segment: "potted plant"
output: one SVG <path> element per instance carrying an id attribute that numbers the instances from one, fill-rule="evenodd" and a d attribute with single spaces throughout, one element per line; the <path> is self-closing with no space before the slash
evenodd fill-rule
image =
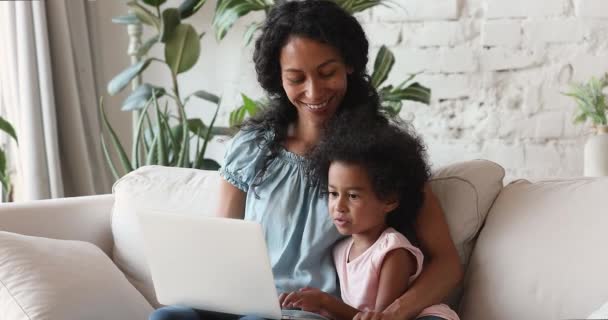
<path id="1" fill-rule="evenodd" d="M 8 202 L 12 200 L 12 183 L 10 177 L 9 171 L 9 167 L 7 163 L 7 158 L 5 150 L 0 146 L 0 183 L 2 187 L 2 202 Z M 0 130 L 3 131 L 16 141 L 18 145 L 18 140 L 14 129 L 12 125 L 6 120 L 0 116 Z"/>
<path id="2" fill-rule="evenodd" d="M 593 134 L 589 136 L 584 147 L 584 176 L 608 176 L 608 123 L 607 119 L 608 107 L 606 103 L 606 98 L 604 90 L 608 85 L 608 74 L 600 78 L 592 77 L 588 82 L 572 84 L 570 92 L 564 93 L 568 96 L 573 97 L 577 104 L 576 115 L 574 119 L 574 123 L 581 123 L 592 122 Z"/>
<path id="3" fill-rule="evenodd" d="M 221 100 L 219 96 L 201 89 L 184 96 L 179 87 L 178 75 L 190 70 L 200 58 L 200 43 L 205 33 L 199 31 L 185 21 L 201 8 L 206 0 L 184 0 L 179 7 L 164 7 L 165 0 L 134 0 L 127 3 L 130 9 L 129 15 L 114 18 L 112 22 L 129 25 L 129 34 L 141 35 L 142 27 L 150 29 L 153 35 L 142 44 L 137 37 L 135 46 L 130 46 L 130 52 L 136 62 L 118 74 L 108 83 L 107 90 L 110 95 L 115 95 L 134 82 L 134 91 L 123 101 L 122 110 L 135 113 L 135 120 L 133 130 L 133 145 L 130 158 L 106 117 L 101 98 L 100 105 L 103 126 L 108 133 L 114 152 L 118 154 L 119 163 L 115 164 L 111 159 L 109 144 L 101 137 L 104 154 L 115 179 L 143 165 L 156 165 L 197 168 L 215 170 L 219 168 L 219 163 L 204 157 L 208 143 L 215 133 L 213 129 Z M 141 75 L 152 62 L 164 65 L 173 84 L 169 89 L 149 83 L 141 83 Z M 187 105 L 197 99 L 201 99 L 212 103 L 216 109 L 212 118 L 206 126 L 200 118 L 189 118 L 185 111 Z M 163 46 L 164 58 L 149 57 L 148 52 L 153 46 Z"/>

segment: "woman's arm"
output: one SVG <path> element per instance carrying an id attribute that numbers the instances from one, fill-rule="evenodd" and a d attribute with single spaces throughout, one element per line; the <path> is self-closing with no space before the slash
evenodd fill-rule
<path id="1" fill-rule="evenodd" d="M 242 219 L 244 218 L 246 195 L 246 193 L 235 187 L 235 186 L 223 179 L 219 179 L 221 180 L 219 187 L 219 199 L 217 207 L 216 212 L 219 217 Z"/>
<path id="2" fill-rule="evenodd" d="M 428 184 L 425 187 L 425 200 L 416 224 L 416 231 L 421 249 L 425 255 L 426 264 L 421 274 L 407 291 L 384 310 L 382 318 L 402 319 L 412 319 L 427 307 L 441 302 L 457 285 L 463 277 L 463 272 L 457 251 L 451 238 L 445 217 L 437 199 Z"/>

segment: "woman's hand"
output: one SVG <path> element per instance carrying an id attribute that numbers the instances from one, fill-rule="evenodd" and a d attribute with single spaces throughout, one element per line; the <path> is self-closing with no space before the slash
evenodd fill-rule
<path id="1" fill-rule="evenodd" d="M 327 298 L 328 294 L 320 290 L 315 288 L 303 288 L 298 291 L 288 293 L 284 293 L 280 295 L 279 300 L 281 307 L 286 308 L 298 308 L 305 311 L 317 313 L 322 313 L 324 306 L 324 302 Z"/>

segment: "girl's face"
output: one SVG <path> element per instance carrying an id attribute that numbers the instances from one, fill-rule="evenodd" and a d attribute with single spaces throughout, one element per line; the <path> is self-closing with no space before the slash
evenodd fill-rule
<path id="1" fill-rule="evenodd" d="M 355 164 L 350 164 L 338 161 L 331 163 L 328 174 L 329 210 L 335 225 L 340 233 L 345 235 L 360 234 L 374 234 L 386 228 L 385 219 L 386 215 L 398 206 L 398 202 L 389 200 L 388 194 L 385 201 L 377 196 L 372 187 L 371 181 L 366 171 L 362 166 Z"/>
<path id="2" fill-rule="evenodd" d="M 347 75 L 353 71 L 344 64 L 342 57 L 334 47 L 305 37 L 291 36 L 285 46 L 281 49 L 280 58 L 282 85 L 291 103 L 296 107 L 298 114 L 298 120 L 312 123 L 320 126 L 333 116 L 342 101 L 347 89 Z"/>

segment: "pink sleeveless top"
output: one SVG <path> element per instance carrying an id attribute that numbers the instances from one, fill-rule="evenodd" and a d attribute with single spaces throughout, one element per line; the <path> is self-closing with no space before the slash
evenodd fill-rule
<path id="1" fill-rule="evenodd" d="M 381 235 L 376 242 L 361 255 L 349 262 L 348 257 L 353 242 L 351 238 L 344 239 L 335 246 L 333 252 L 334 260 L 339 278 L 342 300 L 349 305 L 363 311 L 371 311 L 375 310 L 376 297 L 378 292 L 380 269 L 387 253 L 395 249 L 403 248 L 409 252 L 415 257 L 417 264 L 416 272 L 409 279 L 410 284 L 418 277 L 422 270 L 424 257 L 421 251 L 410 243 L 406 237 L 392 228 L 387 228 Z M 417 317 L 428 316 L 435 316 L 450 320 L 459 320 L 458 315 L 445 304 L 437 304 L 424 309 Z"/>

